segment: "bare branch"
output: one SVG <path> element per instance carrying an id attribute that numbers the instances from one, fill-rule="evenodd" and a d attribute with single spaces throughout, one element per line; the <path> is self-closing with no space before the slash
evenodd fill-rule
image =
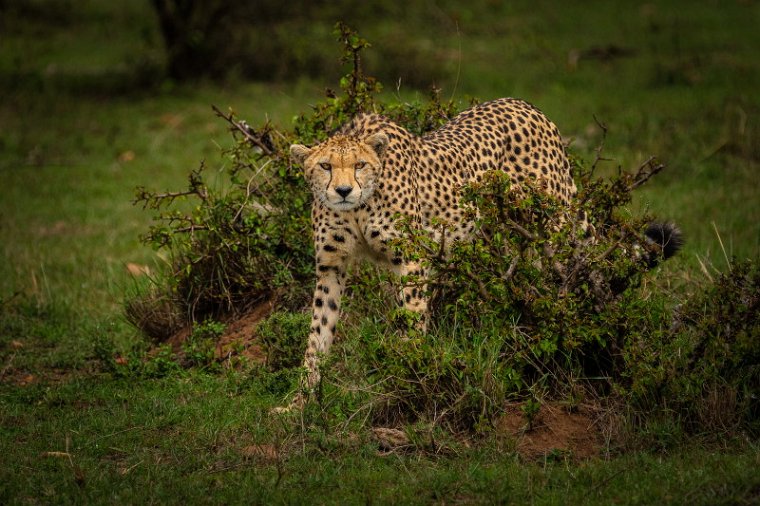
<path id="1" fill-rule="evenodd" d="M 504 281 L 509 281 L 512 277 L 513 276 L 517 266 L 519 262 L 519 256 L 514 256 L 507 271 L 503 277 Z"/>
<path id="2" fill-rule="evenodd" d="M 633 176 L 633 181 L 628 187 L 628 191 L 635 189 L 647 182 L 651 178 L 665 168 L 664 164 L 658 162 L 655 157 L 651 157 L 641 164 L 641 165 Z"/>
<path id="3" fill-rule="evenodd" d="M 195 190 L 191 190 L 179 192 L 153 193 L 148 192 L 144 187 L 139 187 L 137 191 L 137 195 L 133 201 L 133 204 L 138 204 L 139 202 L 143 202 L 143 209 L 149 208 L 157 209 L 162 205 L 169 205 L 174 202 L 177 198 L 197 194 Z"/>
<path id="4" fill-rule="evenodd" d="M 446 234 L 446 225 L 441 223 L 441 231 L 440 246 L 437 257 L 440 261 L 445 258 Z"/>
<path id="5" fill-rule="evenodd" d="M 524 238 L 531 241 L 535 241 L 539 238 L 523 227 L 515 221 L 506 217 L 505 221 L 511 228 L 517 232 Z"/>
<path id="6" fill-rule="evenodd" d="M 594 114 L 593 118 L 598 127 L 602 130 L 602 138 L 599 144 L 595 150 L 595 159 L 593 163 L 589 172 L 589 176 L 593 176 L 598 165 L 602 161 L 610 161 L 610 159 L 602 157 L 602 153 L 605 145 L 608 128 L 605 124 L 600 121 Z"/>
<path id="7" fill-rule="evenodd" d="M 486 301 L 488 301 L 492 300 L 492 298 L 488 292 L 485 286 L 479 276 L 475 276 L 474 279 L 476 280 L 481 297 Z"/>
<path id="8" fill-rule="evenodd" d="M 207 230 L 210 228 L 204 225 L 197 225 L 193 224 L 185 227 L 179 228 L 174 229 L 173 232 L 176 233 L 185 233 L 189 232 L 192 234 L 194 231 L 199 230 Z"/>
<path id="9" fill-rule="evenodd" d="M 212 104 L 212 109 L 216 115 L 229 123 L 233 128 L 242 133 L 247 140 L 260 149 L 262 153 L 268 156 L 273 156 L 277 153 L 264 141 L 264 134 L 257 132 L 250 127 L 243 121 L 236 121 L 232 112 L 225 114 L 219 108 Z"/>
<path id="10" fill-rule="evenodd" d="M 186 191 L 176 192 L 154 193 L 147 190 L 143 187 L 138 187 L 136 196 L 132 203 L 136 206 L 139 202 L 143 202 L 143 209 L 149 208 L 154 209 L 158 209 L 163 205 L 169 206 L 178 198 L 186 196 L 195 195 L 199 197 L 202 201 L 207 202 L 208 196 L 208 192 L 200 173 L 205 169 L 205 164 L 201 163 L 200 167 L 192 171 L 189 176 L 189 189 Z"/>

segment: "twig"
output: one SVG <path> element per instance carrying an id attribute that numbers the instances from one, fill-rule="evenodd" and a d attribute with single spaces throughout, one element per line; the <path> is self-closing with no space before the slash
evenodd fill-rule
<path id="1" fill-rule="evenodd" d="M 185 233 L 189 232 L 192 234 L 194 231 L 199 230 L 208 230 L 209 228 L 208 226 L 204 225 L 192 225 L 185 227 L 177 228 L 172 232 L 175 233 Z"/>
<path id="2" fill-rule="evenodd" d="M 441 224 L 441 239 L 440 246 L 437 259 L 441 260 L 445 258 L 445 248 L 446 230 L 446 226 L 445 224 Z"/>
<path id="3" fill-rule="evenodd" d="M 481 297 L 486 301 L 488 301 L 492 300 L 492 298 L 489 293 L 488 293 L 486 288 L 479 276 L 474 276 L 475 281 L 476 280 Z"/>
<path id="4" fill-rule="evenodd" d="M 169 200 L 169 205 L 178 198 L 195 194 L 198 192 L 194 189 L 186 191 L 176 192 L 169 192 L 157 194 L 151 194 L 143 187 L 138 187 L 138 196 L 133 201 L 133 205 L 143 201 L 143 209 L 150 207 L 154 209 L 158 208 L 164 201 Z"/>
<path id="5" fill-rule="evenodd" d="M 603 253 L 596 259 L 594 263 L 598 263 L 605 259 L 614 251 L 619 248 L 620 245 L 627 235 L 627 232 L 624 228 L 621 232 L 621 237 L 611 246 Z"/>
<path id="6" fill-rule="evenodd" d="M 608 130 L 607 126 L 603 123 L 594 115 L 592 117 L 597 125 L 602 131 L 602 138 L 599 144 L 595 150 L 595 159 L 591 167 L 589 175 L 593 176 L 599 162 L 602 161 L 609 161 L 610 159 L 602 157 L 602 153 L 604 149 L 607 134 Z"/>
<path id="7" fill-rule="evenodd" d="M 236 121 L 232 112 L 225 114 L 218 108 L 214 105 L 212 105 L 212 110 L 220 117 L 232 125 L 237 130 L 243 134 L 249 141 L 260 149 L 265 155 L 272 156 L 276 154 L 267 144 L 263 142 L 260 135 L 254 135 L 251 128 L 243 122 Z"/>
<path id="8" fill-rule="evenodd" d="M 272 161 L 270 160 L 260 166 L 257 171 L 249 178 L 246 189 L 246 195 L 244 201 L 240 206 L 237 212 L 232 220 L 233 223 L 237 221 L 242 212 L 244 208 L 247 204 L 251 194 L 251 185 L 253 181 L 264 169 Z"/>
<path id="9" fill-rule="evenodd" d="M 510 280 L 514 274 L 514 273 L 519 262 L 519 256 L 514 256 L 506 273 L 503 278 L 506 281 Z"/>
<path id="10" fill-rule="evenodd" d="M 633 177 L 633 182 L 626 188 L 629 192 L 637 188 L 647 182 L 652 177 L 664 169 L 665 165 L 660 163 L 656 163 L 656 157 L 650 157 L 639 167 L 636 173 Z"/>
<path id="11" fill-rule="evenodd" d="M 202 201 L 207 202 L 208 198 L 208 193 L 201 176 L 202 171 L 205 169 L 205 163 L 202 162 L 199 168 L 192 171 L 189 177 L 189 187 L 188 191 L 159 193 L 151 193 L 143 187 L 139 187 L 137 191 L 138 193 L 133 201 L 133 205 L 143 201 L 143 209 L 149 207 L 153 209 L 158 209 L 168 201 L 167 205 L 171 205 L 176 199 L 184 196 L 197 195 Z"/>
<path id="12" fill-rule="evenodd" d="M 517 232 L 526 239 L 532 241 L 537 241 L 538 237 L 530 232 L 515 221 L 511 219 L 507 218 L 506 223 Z"/>

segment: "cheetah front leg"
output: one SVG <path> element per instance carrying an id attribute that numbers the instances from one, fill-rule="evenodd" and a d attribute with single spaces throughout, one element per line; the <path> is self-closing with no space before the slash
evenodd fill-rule
<path id="1" fill-rule="evenodd" d="M 345 287 L 347 260 L 344 256 L 317 254 L 317 271 L 318 277 L 312 303 L 312 320 L 303 364 L 307 374 L 302 380 L 300 390 L 288 408 L 276 408 L 276 412 L 285 412 L 303 407 L 319 384 L 321 378 L 320 369 L 320 358 L 328 353 L 333 342 L 339 317 L 341 298 Z"/>
<path id="2" fill-rule="evenodd" d="M 328 353 L 334 339 L 340 308 L 341 297 L 344 289 L 346 276 L 345 269 L 345 261 L 338 265 L 318 265 L 319 276 L 313 299 L 312 313 L 312 321 L 304 361 L 304 365 L 308 373 L 304 385 L 310 394 L 320 381 L 319 364 L 319 357 Z"/>

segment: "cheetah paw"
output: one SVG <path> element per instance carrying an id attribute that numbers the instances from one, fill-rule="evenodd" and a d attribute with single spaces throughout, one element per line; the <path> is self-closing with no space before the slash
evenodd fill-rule
<path id="1" fill-rule="evenodd" d="M 288 414 L 298 412 L 302 410 L 306 402 L 304 395 L 299 393 L 296 396 L 290 404 L 286 406 L 278 406 L 270 409 L 270 414 Z"/>

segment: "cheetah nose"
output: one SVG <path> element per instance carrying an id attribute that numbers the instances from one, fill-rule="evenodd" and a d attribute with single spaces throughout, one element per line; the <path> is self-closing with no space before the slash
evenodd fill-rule
<path id="1" fill-rule="evenodd" d="M 339 186 L 335 188 L 336 193 L 337 193 L 342 197 L 345 199 L 352 191 L 354 189 L 350 186 Z"/>

